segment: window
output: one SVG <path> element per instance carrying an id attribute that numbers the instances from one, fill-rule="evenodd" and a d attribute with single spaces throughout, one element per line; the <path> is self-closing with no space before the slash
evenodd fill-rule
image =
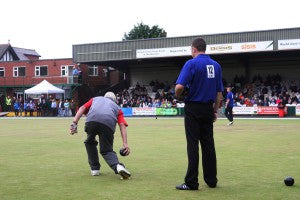
<path id="1" fill-rule="evenodd" d="M 93 66 L 88 66 L 88 75 L 91 76 L 98 76 L 98 66 L 96 65 L 91 65 Z"/>
<path id="2" fill-rule="evenodd" d="M 61 66 L 61 76 L 68 76 L 68 70 L 67 66 Z"/>
<path id="3" fill-rule="evenodd" d="M 0 67 L 0 77 L 4 77 L 5 75 L 5 71 L 4 67 Z"/>
<path id="4" fill-rule="evenodd" d="M 47 76 L 48 74 L 48 66 L 36 66 L 35 69 L 35 76 Z"/>
<path id="5" fill-rule="evenodd" d="M 25 67 L 14 67 L 13 70 L 13 77 L 21 77 L 25 76 Z"/>
<path id="6" fill-rule="evenodd" d="M 74 66 L 72 65 L 62 65 L 61 68 L 61 76 L 63 76 L 64 77 L 70 75 L 68 74 L 73 74 L 71 73 Z"/>

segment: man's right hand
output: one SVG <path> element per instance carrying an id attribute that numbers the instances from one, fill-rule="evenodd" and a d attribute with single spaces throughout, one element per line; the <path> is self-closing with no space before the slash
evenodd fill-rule
<path id="1" fill-rule="evenodd" d="M 73 122 L 72 123 L 70 126 L 70 134 L 73 135 L 76 133 L 77 133 L 77 123 Z"/>
<path id="2" fill-rule="evenodd" d="M 130 153 L 130 149 L 128 145 L 123 145 L 123 149 L 125 149 L 123 151 L 127 157 Z"/>

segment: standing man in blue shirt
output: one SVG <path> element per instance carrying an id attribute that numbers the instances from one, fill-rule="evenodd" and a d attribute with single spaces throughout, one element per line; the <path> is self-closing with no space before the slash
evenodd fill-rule
<path id="1" fill-rule="evenodd" d="M 231 87 L 227 87 L 227 95 L 226 100 L 225 111 L 225 115 L 229 121 L 228 125 L 233 125 L 233 102 L 234 104 L 233 96 L 234 98 L 232 91 L 231 92 L 232 88 Z"/>
<path id="2" fill-rule="evenodd" d="M 217 118 L 217 113 L 222 97 L 223 86 L 222 79 L 222 70 L 220 65 L 215 61 L 205 54 L 206 48 L 206 42 L 201 38 L 197 38 L 192 42 L 191 53 L 193 58 L 187 61 L 183 67 L 176 82 L 175 93 L 177 97 L 181 97 L 185 93 L 187 93 L 185 97 L 185 105 L 184 109 L 185 113 L 185 119 L 184 119 L 187 144 L 188 166 L 184 184 L 176 186 L 176 189 L 181 190 L 198 190 L 199 185 L 198 180 L 199 156 L 199 141 L 200 141 L 202 152 L 202 161 L 204 180 L 209 187 L 214 188 L 217 184 L 217 176 L 216 157 L 213 134 L 213 122 L 215 122 Z"/>

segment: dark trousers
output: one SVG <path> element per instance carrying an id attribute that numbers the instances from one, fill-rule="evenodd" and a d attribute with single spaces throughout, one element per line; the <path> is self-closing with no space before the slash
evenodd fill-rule
<path id="1" fill-rule="evenodd" d="M 211 187 L 215 187 L 217 183 L 217 177 L 216 156 L 214 143 L 213 132 L 213 124 L 214 114 L 213 105 L 209 104 L 187 103 L 185 106 L 185 128 L 187 144 L 188 166 L 187 172 L 185 178 L 185 183 L 190 187 L 195 189 L 199 187 L 198 179 L 199 157 L 199 140 L 201 145 L 202 155 L 202 164 L 204 181 Z"/>
<path id="2" fill-rule="evenodd" d="M 57 108 L 51 108 L 52 117 L 53 116 L 57 116 Z"/>
<path id="3" fill-rule="evenodd" d="M 71 109 L 72 115 L 73 116 L 77 115 L 76 114 L 76 112 L 75 108 L 73 108 Z"/>
<path id="4" fill-rule="evenodd" d="M 113 150 L 114 132 L 109 128 L 105 125 L 97 122 L 87 122 L 85 125 L 85 130 L 87 134 L 87 138 L 84 143 L 85 143 L 85 145 L 88 157 L 88 160 L 91 170 L 99 170 L 101 165 L 100 164 L 99 160 L 97 147 L 98 143 L 96 139 L 97 134 L 99 136 L 100 148 L 100 153 L 103 157 L 107 164 L 117 173 L 116 169 L 116 165 L 119 164 L 119 161 L 116 154 Z"/>
<path id="5" fill-rule="evenodd" d="M 233 107 L 226 107 L 225 110 L 225 115 L 230 122 L 234 121 L 233 120 L 233 112 L 232 111 Z"/>

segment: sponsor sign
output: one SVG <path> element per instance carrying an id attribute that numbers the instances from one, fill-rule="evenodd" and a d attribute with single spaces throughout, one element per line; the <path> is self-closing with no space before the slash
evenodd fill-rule
<path id="1" fill-rule="evenodd" d="M 251 42 L 239 43 L 219 44 L 207 45 L 206 52 L 208 54 L 216 54 L 231 53 L 246 52 L 265 51 L 272 51 L 273 49 L 273 41 L 264 41 L 260 42 Z"/>
<path id="2" fill-rule="evenodd" d="M 148 116 L 146 115 L 155 115 L 156 111 L 155 113 L 155 108 L 150 107 L 150 108 L 145 107 L 139 108 L 141 107 L 133 107 L 132 110 L 132 114 L 135 116 L 144 115 Z"/>
<path id="3" fill-rule="evenodd" d="M 288 40 L 278 40 L 278 50 L 294 49 L 300 49 L 300 39 L 292 39 Z"/>
<path id="4" fill-rule="evenodd" d="M 148 58 L 161 57 L 165 57 L 184 56 L 190 56 L 191 54 L 191 47 L 189 46 L 186 46 L 182 47 L 175 47 L 165 48 L 147 49 L 137 49 L 136 52 L 136 57 L 139 58 Z"/>
<path id="5" fill-rule="evenodd" d="M 174 116 L 178 114 L 178 110 L 175 108 L 156 108 L 156 115 L 170 116 Z"/>
<path id="6" fill-rule="evenodd" d="M 259 106 L 257 110 L 257 113 L 263 115 L 278 115 L 279 112 L 277 107 L 275 106 Z"/>
<path id="7" fill-rule="evenodd" d="M 263 41 L 261 42 L 253 42 L 235 43 L 221 44 L 217 44 L 207 45 L 206 52 L 208 54 L 217 54 L 232 53 L 245 52 L 266 51 L 272 51 L 273 49 L 273 41 Z M 171 47 L 165 48 L 143 49 L 137 49 L 136 52 L 136 58 L 150 58 L 165 57 L 186 56 L 191 56 L 191 47 L 189 46 L 184 46 L 182 47 Z"/>
<path id="8" fill-rule="evenodd" d="M 257 107 L 233 107 L 233 114 L 238 115 L 250 115 L 257 114 Z"/>
<path id="9" fill-rule="evenodd" d="M 122 108 L 122 109 L 124 116 L 128 117 L 126 116 L 132 116 L 132 108 Z"/>
<path id="10" fill-rule="evenodd" d="M 300 105 L 298 104 L 295 109 L 296 109 L 296 115 L 299 116 L 300 116 Z"/>

